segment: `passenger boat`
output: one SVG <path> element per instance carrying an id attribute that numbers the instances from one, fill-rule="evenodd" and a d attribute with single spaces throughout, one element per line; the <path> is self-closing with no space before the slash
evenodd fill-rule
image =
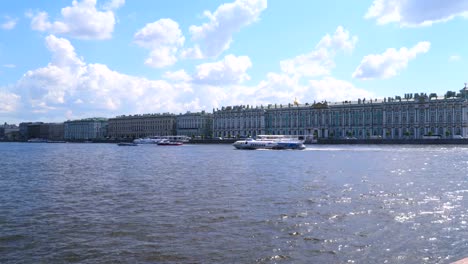
<path id="1" fill-rule="evenodd" d="M 305 149 L 305 145 L 304 145 L 302 140 L 298 139 L 297 136 L 273 135 L 259 135 L 254 139 L 250 138 L 236 141 L 233 145 L 236 149 L 273 149 L 277 150 L 286 149 L 302 150 Z"/>
<path id="2" fill-rule="evenodd" d="M 275 149 L 273 148 L 277 146 L 277 143 L 273 141 L 261 140 L 263 141 L 257 140 L 255 140 L 251 138 L 248 138 L 243 140 L 239 140 L 233 143 L 233 146 L 237 149 L 248 149 L 252 150 L 259 149 Z"/>
<path id="3" fill-rule="evenodd" d="M 145 138 L 140 138 L 133 140 L 133 143 L 138 144 L 155 144 L 159 143 L 162 139 L 159 137 L 147 137 Z"/>
<path id="4" fill-rule="evenodd" d="M 186 143 L 189 142 L 190 138 L 186 136 L 182 136 L 178 135 L 180 136 L 153 136 L 142 138 L 135 139 L 133 142 L 137 144 L 157 144 L 163 141 L 178 142 Z"/>
<path id="5" fill-rule="evenodd" d="M 184 144 L 182 142 L 172 141 L 166 139 L 161 141 L 156 145 L 163 146 L 180 146 Z"/>

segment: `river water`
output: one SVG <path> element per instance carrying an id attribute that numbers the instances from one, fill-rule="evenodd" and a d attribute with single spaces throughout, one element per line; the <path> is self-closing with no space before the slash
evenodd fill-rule
<path id="1" fill-rule="evenodd" d="M 231 145 L 186 145 L 178 147 L 148 146 L 122 147 L 112 144 L 62 144 L 0 143 L 0 263 L 449 263 L 468 256 L 468 146 L 344 146 L 309 146 L 305 151 L 255 151 L 235 150 Z"/>

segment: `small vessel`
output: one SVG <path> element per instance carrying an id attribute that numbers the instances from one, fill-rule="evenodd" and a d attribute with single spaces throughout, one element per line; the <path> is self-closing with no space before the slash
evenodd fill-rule
<path id="1" fill-rule="evenodd" d="M 138 144 L 155 144 L 159 143 L 162 139 L 160 137 L 152 136 L 153 137 L 140 138 L 133 140 L 133 143 Z"/>
<path id="2" fill-rule="evenodd" d="M 233 146 L 237 149 L 247 149 L 251 150 L 260 149 L 274 149 L 275 146 L 277 146 L 277 143 L 273 141 L 261 140 L 263 141 L 257 140 L 255 140 L 251 138 L 248 138 L 243 140 L 239 140 L 233 143 Z"/>
<path id="3" fill-rule="evenodd" d="M 156 144 L 160 146 L 180 146 L 184 144 L 181 142 L 176 141 L 172 141 L 165 139 Z"/>
<path id="4" fill-rule="evenodd" d="M 47 143 L 48 140 L 47 139 L 37 138 L 33 138 L 26 141 L 29 143 Z"/>
<path id="5" fill-rule="evenodd" d="M 183 136 L 180 135 L 176 136 L 153 136 L 142 138 L 135 139 L 133 142 L 137 144 L 157 144 L 163 141 L 178 142 L 186 143 L 189 142 L 190 138 L 186 136 Z"/>
<path id="6" fill-rule="evenodd" d="M 306 148 L 302 140 L 301 140 L 296 136 L 274 135 L 258 135 L 255 139 L 249 138 L 242 140 L 237 141 L 232 145 L 237 149 L 267 149 L 282 150 L 287 149 L 298 150 L 302 150 Z"/>
<path id="7" fill-rule="evenodd" d="M 116 145 L 120 146 L 138 146 L 138 144 L 131 142 L 121 142 Z"/>

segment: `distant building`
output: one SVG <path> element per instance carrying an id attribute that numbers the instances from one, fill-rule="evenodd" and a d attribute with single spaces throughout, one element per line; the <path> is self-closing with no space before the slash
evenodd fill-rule
<path id="1" fill-rule="evenodd" d="M 44 126 L 42 125 L 45 123 L 41 122 L 34 122 L 32 123 L 26 123 L 26 127 L 25 131 L 26 131 L 24 140 L 25 139 L 39 138 L 43 138 L 46 139 L 48 132 L 47 133 L 47 128 Z M 22 132 L 21 129 L 21 125 L 25 123 L 22 123 L 20 125 L 20 133 Z"/>
<path id="2" fill-rule="evenodd" d="M 28 127 L 29 124 L 32 124 L 32 122 L 23 122 L 19 124 L 19 131 L 21 139 L 22 140 L 27 140 L 29 138 Z"/>
<path id="3" fill-rule="evenodd" d="M 176 135 L 183 135 L 191 137 L 212 138 L 213 119 L 213 115 L 204 111 L 201 112 L 195 113 L 188 112 L 184 114 L 181 114 L 176 117 Z"/>
<path id="4" fill-rule="evenodd" d="M 18 126 L 14 124 L 10 124 L 4 123 L 4 125 L 0 125 L 0 141 L 1 139 L 6 140 L 19 140 L 19 128 Z"/>
<path id="5" fill-rule="evenodd" d="M 76 120 L 64 122 L 64 140 L 85 140 L 102 139 L 106 137 L 107 135 L 108 120 L 105 118 L 88 118 L 86 119 Z"/>
<path id="6" fill-rule="evenodd" d="M 164 113 L 162 114 L 150 114 L 119 116 L 109 119 L 109 125 L 108 136 L 112 138 L 138 138 L 152 136 L 159 136 L 176 135 L 176 115 L 168 113 Z"/>
<path id="7" fill-rule="evenodd" d="M 375 99 L 359 99 L 355 101 L 347 101 L 331 103 L 325 102 L 319 102 L 300 104 L 296 102 L 285 105 L 272 105 L 257 107 L 242 106 L 226 107 L 214 111 L 214 135 L 224 137 L 254 136 L 260 134 L 283 134 L 317 138 L 355 138 L 364 139 L 375 138 L 398 139 L 410 138 L 421 139 L 436 135 L 440 138 L 455 138 L 468 137 L 468 88 L 466 87 L 458 92 L 447 92 L 443 97 L 432 94 L 428 95 L 423 93 L 407 94 L 402 99 L 399 95 L 393 98 Z"/>
<path id="8" fill-rule="evenodd" d="M 63 141 L 64 139 L 64 123 L 48 123 L 48 139 L 54 141 Z"/>
<path id="9" fill-rule="evenodd" d="M 247 137 L 251 136 L 254 137 L 257 135 L 265 134 L 266 129 L 265 124 L 265 116 L 266 110 L 263 106 L 259 107 L 241 106 L 229 106 L 225 107 L 222 107 L 221 110 L 213 110 L 213 132 L 215 137 Z"/>

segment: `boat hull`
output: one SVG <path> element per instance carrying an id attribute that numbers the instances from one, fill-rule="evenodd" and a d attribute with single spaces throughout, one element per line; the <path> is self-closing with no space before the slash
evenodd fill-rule
<path id="1" fill-rule="evenodd" d="M 184 144 L 181 142 L 161 142 L 156 145 L 161 146 L 180 146 Z"/>
<path id="2" fill-rule="evenodd" d="M 261 149 L 284 150 L 290 149 L 293 150 L 301 150 L 305 149 L 305 145 L 301 142 L 291 142 L 269 141 L 259 141 L 250 139 L 248 140 L 244 140 L 236 141 L 233 145 L 236 149 L 251 150 Z"/>

